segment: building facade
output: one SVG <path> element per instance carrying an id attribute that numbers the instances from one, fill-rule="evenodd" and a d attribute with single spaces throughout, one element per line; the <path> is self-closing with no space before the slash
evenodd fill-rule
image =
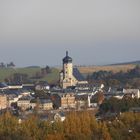
<path id="1" fill-rule="evenodd" d="M 6 109 L 8 105 L 7 98 L 7 96 L 5 95 L 0 95 L 0 110 Z"/>
<path id="2" fill-rule="evenodd" d="M 51 100 L 47 99 L 40 99 L 40 109 L 45 110 L 49 110 L 53 109 L 53 104 Z"/>
<path id="3" fill-rule="evenodd" d="M 76 106 L 75 96 L 74 93 L 57 93 L 59 94 L 54 94 L 52 95 L 52 99 L 53 103 L 56 108 L 75 108 Z"/>
<path id="4" fill-rule="evenodd" d="M 30 101 L 30 99 L 25 97 L 26 98 L 23 97 L 21 98 L 17 101 L 17 105 L 21 110 L 25 110 L 31 108 Z"/>

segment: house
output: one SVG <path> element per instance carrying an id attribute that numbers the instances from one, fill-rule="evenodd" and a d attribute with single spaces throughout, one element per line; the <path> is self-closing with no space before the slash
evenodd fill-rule
<path id="1" fill-rule="evenodd" d="M 63 122 L 66 118 L 65 113 L 63 112 L 59 112 L 55 114 L 54 117 L 54 121 L 62 121 Z"/>
<path id="2" fill-rule="evenodd" d="M 4 83 L 0 83 L 0 89 L 1 91 L 9 89 L 8 88 L 8 86 Z"/>
<path id="3" fill-rule="evenodd" d="M 112 97 L 119 99 L 122 99 L 124 97 L 124 93 L 116 93 L 108 92 L 104 94 L 104 96 L 106 99 L 110 99 Z"/>
<path id="4" fill-rule="evenodd" d="M 30 102 L 30 108 L 33 109 L 37 106 L 37 101 L 38 103 L 37 99 L 31 99 Z"/>
<path id="5" fill-rule="evenodd" d="M 136 97 L 136 98 L 140 98 L 140 93 L 139 89 L 123 89 L 124 96 L 129 96 L 133 98 Z"/>
<path id="6" fill-rule="evenodd" d="M 23 89 L 28 90 L 33 90 L 34 92 L 35 88 L 35 85 L 30 83 L 31 84 L 22 84 L 23 88 Z"/>
<path id="7" fill-rule="evenodd" d="M 119 99 L 122 99 L 124 97 L 123 88 L 112 88 L 110 86 L 107 92 L 106 91 L 104 95 L 106 99 L 108 99 L 112 97 Z"/>
<path id="8" fill-rule="evenodd" d="M 30 102 L 30 108 L 34 109 L 34 108 L 38 106 L 39 108 L 37 109 L 44 110 L 49 110 L 53 109 L 53 104 L 51 100 L 49 99 L 31 99 Z"/>
<path id="9" fill-rule="evenodd" d="M 5 94 L 7 96 L 8 106 L 9 107 L 12 105 L 10 104 L 17 102 L 19 97 L 22 97 L 19 95 L 14 91 L 8 90 L 9 89 L 2 91 L 2 94 Z"/>
<path id="10" fill-rule="evenodd" d="M 51 95 L 52 101 L 55 107 L 58 108 L 75 108 L 76 106 L 75 96 L 74 93 L 68 92 L 64 93 L 63 91 L 62 93 L 58 93 L 54 94 Z"/>
<path id="11" fill-rule="evenodd" d="M 88 102 L 89 102 L 88 98 L 88 94 L 84 94 L 82 95 L 75 95 L 76 103 L 76 107 L 77 109 L 84 108 L 88 107 Z"/>
<path id="12" fill-rule="evenodd" d="M 140 113 L 140 107 L 133 107 L 129 109 L 129 112 Z"/>
<path id="13" fill-rule="evenodd" d="M 21 84 L 8 84 L 8 88 L 12 90 L 18 89 L 22 89 L 23 87 L 23 85 Z"/>
<path id="14" fill-rule="evenodd" d="M 39 103 L 40 101 L 40 109 L 45 110 L 49 110 L 53 109 L 53 104 L 51 100 L 49 99 L 40 99 Z"/>
<path id="15" fill-rule="evenodd" d="M 17 90 L 13 89 L 11 90 L 6 90 L 2 92 L 7 95 L 9 107 L 10 107 L 12 103 L 17 103 L 18 100 L 23 97 L 28 96 L 31 94 L 29 93 L 31 92 L 20 89 L 19 90 L 15 89 Z"/>
<path id="16" fill-rule="evenodd" d="M 35 90 L 50 90 L 50 88 L 49 84 L 45 81 L 41 81 L 35 84 Z"/>
<path id="17" fill-rule="evenodd" d="M 83 84 L 82 83 L 78 83 L 75 88 L 77 90 L 92 90 L 93 92 L 96 91 L 102 91 L 104 87 L 104 84 L 91 84 L 87 83 Z"/>
<path id="18" fill-rule="evenodd" d="M 9 108 L 12 104 L 13 103 L 18 103 L 16 102 L 20 99 L 19 98 L 23 97 L 22 96 L 15 94 L 9 94 L 7 95 Z"/>
<path id="19" fill-rule="evenodd" d="M 63 68 L 61 72 L 60 73 L 60 84 L 61 88 L 66 89 L 67 87 L 76 86 L 76 84 L 81 83 L 83 84 L 88 83 L 81 74 L 77 68 L 73 68 L 72 58 L 68 56 L 68 52 L 67 50 L 66 55 L 63 59 Z"/>
<path id="20" fill-rule="evenodd" d="M 7 96 L 4 94 L 0 94 L 0 110 L 6 109 L 8 106 Z"/>
<path id="21" fill-rule="evenodd" d="M 31 98 L 28 96 L 24 96 L 26 97 L 22 97 L 17 101 L 17 105 L 20 109 L 21 107 L 21 110 L 25 110 L 31 108 L 30 102 Z"/>

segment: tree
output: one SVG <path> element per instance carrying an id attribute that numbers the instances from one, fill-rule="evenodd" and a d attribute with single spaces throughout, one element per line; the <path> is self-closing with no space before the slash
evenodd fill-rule
<path id="1" fill-rule="evenodd" d="M 48 65 L 45 67 L 46 73 L 51 73 L 51 69 Z"/>
<path id="2" fill-rule="evenodd" d="M 0 119 L 0 139 L 3 140 L 9 140 L 9 139 L 13 140 L 17 138 L 18 138 L 19 131 L 18 130 L 19 128 L 18 119 L 10 114 L 10 112 L 7 112 L 1 116 Z"/>
<path id="3" fill-rule="evenodd" d="M 107 140 L 111 140 L 111 136 L 110 135 L 107 127 L 105 123 L 103 122 L 104 123 L 99 123 L 99 139 Z"/>
<path id="4" fill-rule="evenodd" d="M 2 61 L 0 64 L 0 68 L 5 68 L 6 67 L 4 63 Z"/>
<path id="5" fill-rule="evenodd" d="M 15 67 L 15 64 L 13 62 L 9 62 L 11 63 L 7 64 L 7 68 L 11 68 Z"/>

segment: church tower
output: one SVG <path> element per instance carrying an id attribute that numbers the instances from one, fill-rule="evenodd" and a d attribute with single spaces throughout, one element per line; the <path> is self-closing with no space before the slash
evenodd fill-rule
<path id="1" fill-rule="evenodd" d="M 63 59 L 63 69 L 60 74 L 60 85 L 63 89 L 64 88 L 75 85 L 75 80 L 73 76 L 73 68 L 72 59 L 70 56 L 69 58 L 68 51 L 66 51 L 66 55 Z"/>
<path id="2" fill-rule="evenodd" d="M 72 86 L 76 86 L 76 84 L 84 84 L 88 82 L 86 81 L 85 81 L 83 77 L 80 73 L 77 68 L 73 68 L 72 58 L 70 56 L 69 58 L 68 51 L 66 51 L 66 55 L 63 59 L 63 68 L 61 72 L 60 73 L 60 84 L 61 88 L 66 89 L 68 87 Z"/>
<path id="3" fill-rule="evenodd" d="M 68 56 L 68 51 L 66 51 L 66 55 L 63 59 L 63 67 L 64 73 L 63 71 L 64 75 L 64 79 L 68 80 L 67 81 L 71 79 L 69 78 L 72 78 L 73 73 L 73 69 L 72 58 Z"/>

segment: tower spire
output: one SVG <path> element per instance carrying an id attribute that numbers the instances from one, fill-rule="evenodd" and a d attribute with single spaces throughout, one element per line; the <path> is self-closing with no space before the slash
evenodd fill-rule
<path id="1" fill-rule="evenodd" d="M 66 51 L 66 56 L 68 56 L 68 51 Z"/>

